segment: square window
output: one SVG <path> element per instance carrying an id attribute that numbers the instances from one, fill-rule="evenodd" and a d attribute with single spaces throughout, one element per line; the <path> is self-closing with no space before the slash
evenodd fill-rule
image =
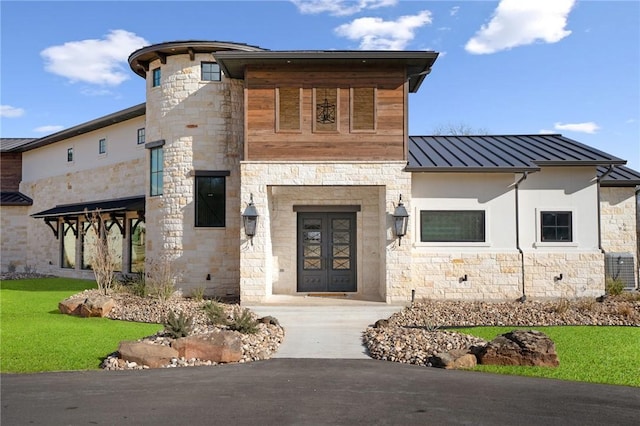
<path id="1" fill-rule="evenodd" d="M 146 137 L 145 132 L 145 128 L 141 128 L 137 130 L 137 143 L 138 145 L 143 144 L 145 143 Z"/>
<path id="2" fill-rule="evenodd" d="M 422 242 L 485 242 L 485 211 L 457 211 L 448 210 L 444 211 L 420 211 L 421 239 Z"/>
<path id="3" fill-rule="evenodd" d="M 161 69 L 159 68 L 155 68 L 152 72 L 152 87 L 156 87 L 160 86 L 161 74 Z"/>
<path id="4" fill-rule="evenodd" d="M 572 242 L 572 212 L 568 211 L 547 211 L 541 213 L 540 221 L 541 225 L 541 242 Z"/>
<path id="5" fill-rule="evenodd" d="M 67 151 L 67 162 L 72 162 L 74 161 L 73 154 L 73 148 L 68 148 Z"/>
<path id="6" fill-rule="evenodd" d="M 105 140 L 104 138 L 99 140 L 99 154 L 106 154 L 106 138 Z"/>
<path id="7" fill-rule="evenodd" d="M 150 150 L 150 195 L 155 196 L 162 195 L 163 191 L 163 147 L 158 147 Z"/>
<path id="8" fill-rule="evenodd" d="M 220 68 L 218 64 L 214 62 L 201 62 L 201 81 L 221 81 L 221 75 Z"/>
<path id="9" fill-rule="evenodd" d="M 225 176 L 196 176 L 195 179 L 195 215 L 196 213 L 195 224 L 196 227 L 225 227 L 225 210 L 226 206 L 225 193 Z"/>

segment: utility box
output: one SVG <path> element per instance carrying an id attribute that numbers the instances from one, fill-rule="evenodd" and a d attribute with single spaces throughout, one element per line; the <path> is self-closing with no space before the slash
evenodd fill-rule
<path id="1" fill-rule="evenodd" d="M 625 290 L 634 290 L 637 288 L 636 283 L 635 270 L 636 272 L 633 253 L 621 252 L 619 253 L 605 253 L 605 276 L 614 279 L 620 279 L 624 284 Z"/>

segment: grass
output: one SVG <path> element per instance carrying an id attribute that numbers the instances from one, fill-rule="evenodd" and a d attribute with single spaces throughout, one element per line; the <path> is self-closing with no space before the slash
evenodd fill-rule
<path id="1" fill-rule="evenodd" d="M 79 370 L 98 369 L 101 361 L 110 353 L 116 351 L 120 340 L 133 340 L 153 334 L 163 328 L 159 325 L 117 321 L 104 318 L 82 318 L 60 314 L 57 308 L 58 302 L 74 294 L 89 288 L 97 288 L 94 281 L 59 278 L 42 278 L 38 279 L 12 280 L 0 282 L 0 373 L 27 373 L 47 371 Z"/>
<path id="2" fill-rule="evenodd" d="M 560 366 L 556 368 L 508 366 L 479 366 L 474 370 L 494 373 L 559 379 L 564 380 L 640 387 L 640 327 L 598 326 L 555 326 L 551 327 L 529 327 L 545 333 L 554 341 L 560 362 Z M 511 331 L 515 327 L 472 327 L 470 328 L 456 328 L 455 331 L 480 337 L 490 341 L 498 335 Z"/>

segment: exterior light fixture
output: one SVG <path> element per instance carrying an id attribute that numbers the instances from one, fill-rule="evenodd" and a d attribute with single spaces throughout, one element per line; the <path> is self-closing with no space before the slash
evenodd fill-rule
<path id="1" fill-rule="evenodd" d="M 399 240 L 399 245 L 401 245 L 401 241 L 402 237 L 406 235 L 409 215 L 402 201 L 402 197 L 400 193 L 398 204 L 395 209 L 393 215 L 393 225 L 395 234 Z"/>
<path id="2" fill-rule="evenodd" d="M 322 103 L 319 103 L 315 106 L 317 107 L 316 118 L 317 123 L 326 124 L 335 123 L 336 115 L 336 105 L 329 102 L 327 95 L 327 91 L 325 88 L 324 93 L 324 99 Z"/>
<path id="3" fill-rule="evenodd" d="M 250 197 L 250 201 L 246 208 L 242 214 L 243 223 L 245 231 L 246 236 L 251 239 L 255 236 L 256 232 L 258 216 L 259 216 L 257 210 L 254 205 L 253 199 L 253 195 L 251 193 Z"/>

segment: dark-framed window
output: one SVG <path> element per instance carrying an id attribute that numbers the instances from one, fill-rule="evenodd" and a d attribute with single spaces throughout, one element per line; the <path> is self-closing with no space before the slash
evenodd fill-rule
<path id="1" fill-rule="evenodd" d="M 156 87 L 160 86 L 161 78 L 161 69 L 159 68 L 154 68 L 152 72 L 152 87 Z"/>
<path id="2" fill-rule="evenodd" d="M 61 267 L 63 268 L 74 269 L 76 262 L 76 244 L 77 240 L 76 235 L 78 223 L 76 222 L 74 230 L 74 224 L 67 222 L 62 222 L 62 230 Z"/>
<path id="3" fill-rule="evenodd" d="M 163 150 L 162 146 L 150 149 L 150 196 L 157 196 L 163 194 Z"/>
<path id="4" fill-rule="evenodd" d="M 99 140 L 99 150 L 98 148 L 99 154 L 105 154 L 107 150 L 107 145 L 106 147 L 107 142 L 105 138 L 103 138 Z"/>
<path id="5" fill-rule="evenodd" d="M 212 62 L 201 62 L 201 81 L 221 81 L 221 73 L 219 64 Z"/>
<path id="6" fill-rule="evenodd" d="M 485 242 L 485 211 L 481 210 L 422 210 L 420 214 L 421 238 L 421 242 Z"/>
<path id="7" fill-rule="evenodd" d="M 72 162 L 74 161 L 73 152 L 73 147 L 67 149 L 67 162 Z"/>
<path id="8" fill-rule="evenodd" d="M 540 213 L 541 234 L 541 242 L 572 242 L 572 211 L 544 211 Z"/>
<path id="9" fill-rule="evenodd" d="M 146 132 L 145 128 L 141 128 L 137 130 L 137 145 L 144 144 L 146 140 Z"/>
<path id="10" fill-rule="evenodd" d="M 143 219 L 139 218 L 129 218 L 129 230 L 130 234 L 129 243 L 129 271 L 133 273 L 144 272 L 146 252 L 146 225 Z"/>
<path id="11" fill-rule="evenodd" d="M 215 171 L 195 171 L 195 227 L 225 227 L 226 193 L 226 177 L 230 173 L 226 171 L 217 172 Z"/>

